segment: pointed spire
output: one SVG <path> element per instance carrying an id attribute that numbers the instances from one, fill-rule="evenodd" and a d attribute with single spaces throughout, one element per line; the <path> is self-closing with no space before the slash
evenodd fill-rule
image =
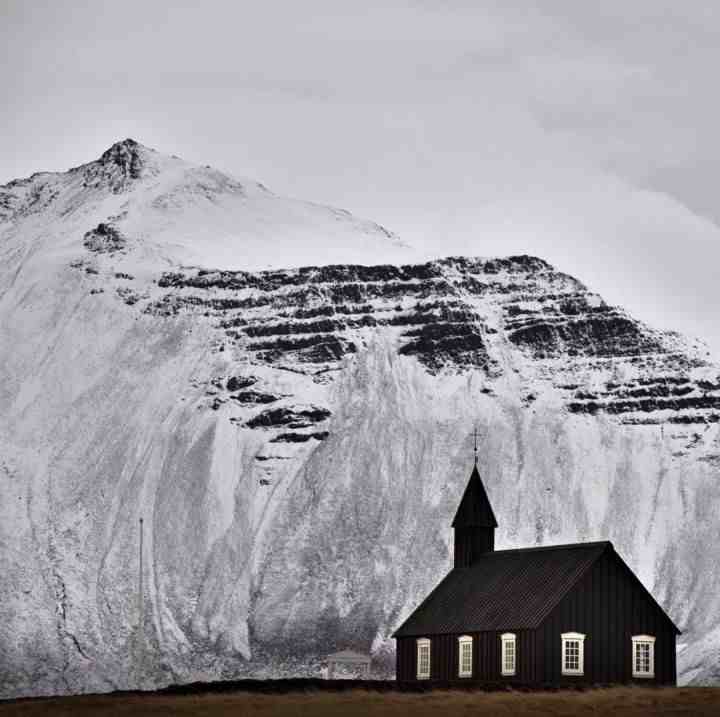
<path id="1" fill-rule="evenodd" d="M 471 566 L 482 556 L 494 550 L 495 536 L 495 530 L 498 525 L 491 505 L 480 476 L 478 462 L 477 427 L 473 430 L 474 442 L 474 463 L 470 478 L 466 487 L 452 523 L 454 531 L 454 567 L 462 569 Z"/>
<path id="2" fill-rule="evenodd" d="M 475 463 L 471 475 L 452 524 L 452 528 L 467 527 L 485 527 L 494 528 L 498 525 L 491 505 L 479 473 L 477 463 Z"/>

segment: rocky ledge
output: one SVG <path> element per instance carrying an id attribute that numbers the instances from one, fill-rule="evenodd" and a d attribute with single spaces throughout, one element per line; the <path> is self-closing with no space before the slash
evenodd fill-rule
<path id="1" fill-rule="evenodd" d="M 674 335 L 653 330 L 587 290 L 583 284 L 540 259 L 524 255 L 498 259 L 454 257 L 413 265 L 339 265 L 258 272 L 185 269 L 161 274 L 153 299 L 138 301 L 139 308 L 147 314 L 170 318 L 189 312 L 210 322 L 217 336 L 216 349 L 240 351 L 249 364 L 307 375 L 320 384 L 333 380 L 332 375 L 381 336 L 395 345 L 398 356 L 417 361 L 427 373 L 439 376 L 472 370 L 484 373 L 489 394 L 495 381 L 513 371 L 522 376 L 521 399 L 528 406 L 547 390 L 563 397 L 568 412 L 579 416 L 603 414 L 626 425 L 671 424 L 688 426 L 720 422 L 720 381 L 702 355 Z M 290 413 L 279 392 L 258 386 L 256 376 L 229 376 L 216 386 L 213 409 L 228 401 L 251 410 L 270 403 L 278 406 L 234 421 L 249 428 L 280 427 Z M 94 252 L 113 251 L 116 237 L 99 226 L 88 239 Z M 317 431 L 272 439 L 301 443 L 325 435 Z"/>

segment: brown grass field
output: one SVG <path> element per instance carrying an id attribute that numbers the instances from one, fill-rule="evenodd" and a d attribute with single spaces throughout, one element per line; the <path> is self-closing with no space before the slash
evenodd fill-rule
<path id="1" fill-rule="evenodd" d="M 653 689 L 624 687 L 571 692 L 508 692 L 498 693 L 439 691 L 417 694 L 386 692 L 382 693 L 359 689 L 339 693 L 323 692 L 303 692 L 277 695 L 240 692 L 217 694 L 170 695 L 166 694 L 129 694 L 27 699 L 0 703 L 0 717 L 47 715 L 82 717 L 88 715 L 140 717 L 146 715 L 199 715 L 203 717 L 303 717 L 318 716 L 361 717 L 369 716 L 396 717 L 409 714 L 414 717 L 459 715 L 463 717 L 546 715 L 569 717 L 580 715 L 627 717 L 637 715 L 720 716 L 720 688 L 675 688 Z"/>

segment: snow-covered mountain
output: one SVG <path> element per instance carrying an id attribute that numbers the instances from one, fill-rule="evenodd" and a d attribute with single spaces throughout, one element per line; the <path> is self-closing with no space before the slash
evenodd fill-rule
<path id="1" fill-rule="evenodd" d="M 470 473 L 472 427 L 480 427 L 480 467 L 500 525 L 498 547 L 609 538 L 681 627 L 681 681 L 720 682 L 720 520 L 720 369 L 699 345 L 645 326 L 537 257 L 490 258 L 452 257 L 423 263 L 389 231 L 342 211 L 278 197 L 260 185 L 160 154 L 127 139 L 111 147 L 100 159 L 64 173 L 32 175 L 0 189 L 0 696 L 89 691 L 248 675 L 313 674 L 321 656 L 340 648 L 372 649 L 379 672 L 392 666 L 392 631 L 451 565 L 451 517 Z M 142 635 L 138 625 L 139 517 L 144 517 Z"/>

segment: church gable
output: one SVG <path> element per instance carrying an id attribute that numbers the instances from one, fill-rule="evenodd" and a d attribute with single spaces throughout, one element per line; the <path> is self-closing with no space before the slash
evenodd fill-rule
<path id="1" fill-rule="evenodd" d="M 676 678 L 675 640 L 680 631 L 617 553 L 611 547 L 596 562 L 544 619 L 536 632 L 536 649 L 546 658 L 537 664 L 538 674 L 534 676 L 539 682 L 556 683 L 569 678 L 562 671 L 560 636 L 571 633 L 582 636 L 583 646 L 582 678 L 590 682 L 600 684 L 628 683 L 633 680 L 634 641 L 641 637 L 649 638 L 653 644 L 653 660 L 652 679 L 664 684 L 673 684 Z"/>
<path id="2" fill-rule="evenodd" d="M 548 615 L 548 620 L 558 614 L 569 613 L 577 616 L 579 608 L 589 615 L 595 613 L 595 607 L 600 606 L 597 617 L 602 621 L 606 621 L 609 617 L 619 625 L 633 625 L 636 632 L 652 632 L 662 626 L 679 635 L 681 631 L 610 543 L 609 548 L 592 567 L 567 593 Z"/>

